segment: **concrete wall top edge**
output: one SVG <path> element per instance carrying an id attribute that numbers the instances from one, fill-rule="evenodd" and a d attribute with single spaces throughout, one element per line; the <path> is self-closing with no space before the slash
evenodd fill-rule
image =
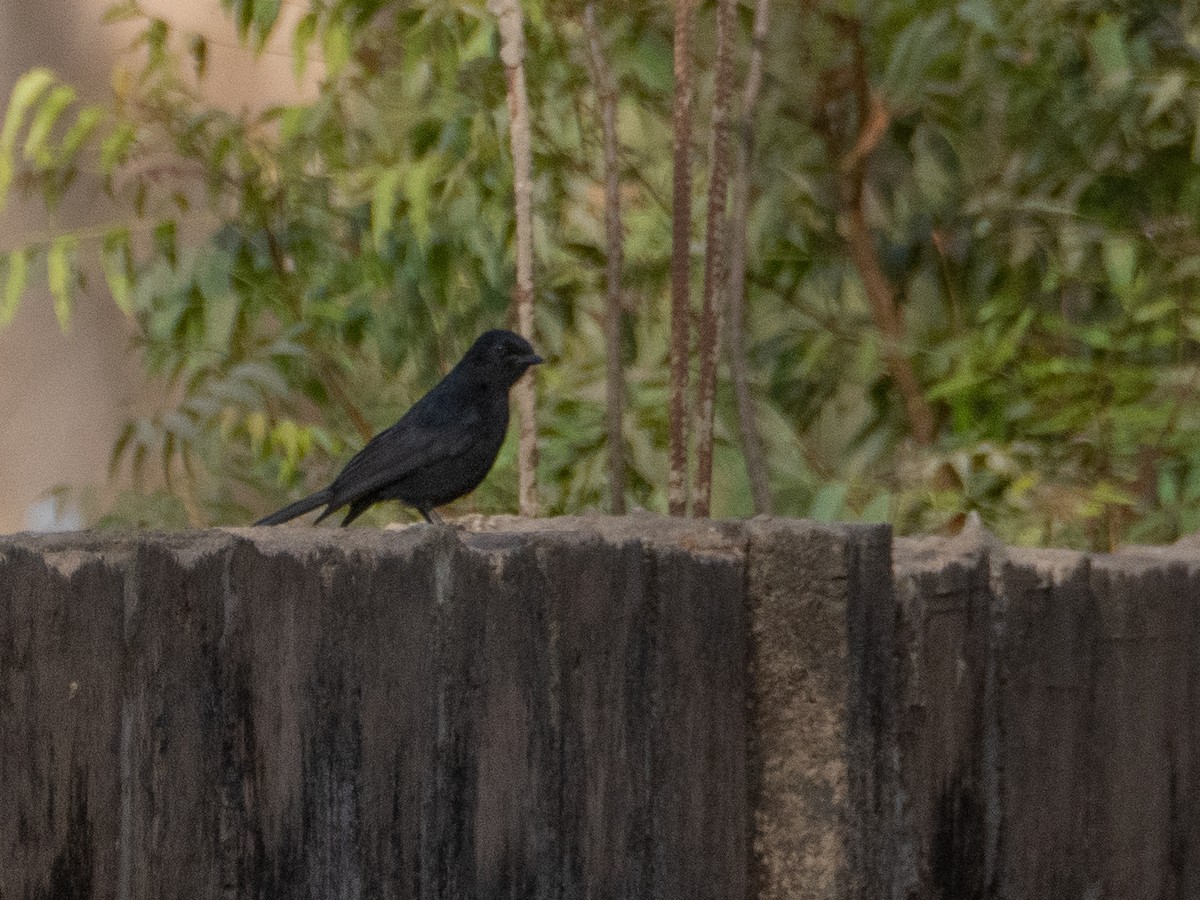
<path id="1" fill-rule="evenodd" d="M 1190 572 L 1200 572 L 1200 536 L 1192 536 L 1168 546 L 1129 545 L 1111 553 L 1087 552 L 1058 548 L 1007 547 L 994 535 L 982 528 L 969 526 L 954 537 L 929 536 L 896 538 L 893 547 L 894 572 L 897 577 L 906 578 L 945 571 L 951 567 L 975 568 L 986 558 L 997 572 L 1004 566 L 1015 566 L 1032 570 L 1058 583 L 1085 567 L 1098 572 L 1138 576 L 1148 571 L 1168 567 L 1181 566 Z"/>
<path id="2" fill-rule="evenodd" d="M 749 542 L 822 534 L 846 540 L 858 534 L 882 536 L 887 533 L 887 525 L 826 524 L 805 520 L 759 517 L 754 519 L 716 521 L 672 518 L 644 513 L 621 517 L 586 516 L 527 519 L 514 516 L 469 516 L 447 525 L 430 526 L 423 523 L 382 529 L 293 526 L 270 528 L 237 527 L 175 532 L 143 531 L 89 531 L 50 533 L 20 533 L 0 537 L 0 554 L 13 550 L 50 555 L 69 554 L 108 559 L 150 546 L 170 552 L 189 562 L 245 541 L 267 555 L 329 552 L 380 554 L 408 553 L 434 542 L 445 542 L 488 554 L 516 551 L 532 545 L 546 546 L 596 541 L 614 544 L 642 543 L 653 547 L 721 557 L 741 557 Z"/>

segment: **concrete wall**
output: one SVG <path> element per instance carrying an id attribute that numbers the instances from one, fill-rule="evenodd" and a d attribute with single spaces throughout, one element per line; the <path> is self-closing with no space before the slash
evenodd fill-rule
<path id="1" fill-rule="evenodd" d="M 710 524 L 645 517 L 488 522 L 480 534 L 424 524 L 397 531 L 279 528 L 177 534 L 20 536 L 0 540 L 0 818 L 0 898 L 364 897 L 897 898 L 1195 898 L 1200 892 L 1200 547 L 1135 548 L 1114 557 L 1005 549 L 977 529 L 955 539 L 896 540 L 882 527 L 831 527 L 784 520 Z"/>
<path id="2" fill-rule="evenodd" d="M 502 533 L 472 535 L 424 525 L 399 532 L 291 528 L 126 537 L 21 536 L 0 542 L 0 795 L 11 799 L 0 813 L 0 897 L 580 897 L 737 898 L 753 888 L 767 896 L 873 895 L 850 863 L 863 858 L 848 803 L 871 788 L 854 777 L 876 755 L 868 718 L 848 716 L 847 695 L 866 673 L 849 664 L 843 623 L 868 598 L 855 585 L 888 595 L 886 531 L 763 522 L 747 528 L 645 519 L 526 523 Z"/>
<path id="3" fill-rule="evenodd" d="M 1200 898 L 1200 545 L 1185 541 L 1171 548 L 1131 548 L 1113 555 L 1005 548 L 977 527 L 952 540 L 896 540 L 899 774 L 897 895 L 946 898 Z"/>

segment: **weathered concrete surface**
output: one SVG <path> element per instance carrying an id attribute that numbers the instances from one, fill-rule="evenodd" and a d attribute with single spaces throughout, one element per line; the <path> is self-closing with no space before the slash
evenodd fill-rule
<path id="1" fill-rule="evenodd" d="M 891 580 L 891 530 L 881 526 L 832 526 L 794 520 L 760 518 L 745 522 L 700 523 L 635 515 L 624 518 L 564 518 L 533 522 L 512 517 L 472 518 L 465 524 L 480 531 L 587 530 L 601 527 L 607 535 L 663 542 L 694 553 L 736 545 L 743 554 L 750 664 L 747 699 L 750 705 L 749 756 L 750 896 L 773 900 L 886 897 L 893 881 L 896 765 L 895 754 L 895 610 Z"/>
<path id="2" fill-rule="evenodd" d="M 1185 542 L 1172 548 L 1132 548 L 1115 555 L 1007 549 L 977 528 L 953 540 L 924 539 L 896 541 L 899 671 L 899 800 L 895 897 L 945 898 L 1196 898 L 1200 890 L 1200 552 Z"/>
<path id="3" fill-rule="evenodd" d="M 0 897 L 610 898 L 875 897 L 889 858 L 890 596 L 887 531 L 772 521 L 712 524 L 637 517 L 476 523 L 485 534 L 422 526 L 396 531 L 284 528 L 178 534 L 20 536 L 0 542 L 0 798 Z"/>
<path id="4" fill-rule="evenodd" d="M 131 536 L 21 536 L 0 541 L 0 900 L 34 898 L 770 898 L 1085 900 L 1200 897 L 1200 547 L 1133 548 L 1112 556 L 1007 549 L 976 527 L 954 539 L 889 540 L 887 529 L 772 520 L 713 524 L 634 516 L 622 519 L 488 520 L 471 532 L 423 525 L 396 531 L 290 528 Z"/>
<path id="5" fill-rule="evenodd" d="M 734 897 L 744 895 L 746 840 L 746 610 L 740 545 L 724 540 L 700 552 L 663 542 L 548 531 L 533 535 L 471 536 L 433 527 L 404 533 L 294 529 L 129 538 L 20 537 L 0 543 L 0 847 L 0 897 Z"/>
<path id="6" fill-rule="evenodd" d="M 50 897 L 725 897 L 744 894 L 746 629 L 740 549 L 720 546 L 704 553 L 593 534 L 477 537 L 431 528 L 402 534 L 304 529 L 111 539 L 18 537 L 0 548 L 0 796 L 13 799 L 0 816 L 0 897 Z"/>
<path id="7" fill-rule="evenodd" d="M 891 600 L 889 531 L 879 527 L 831 527 L 784 520 L 756 520 L 747 525 L 748 585 L 752 632 L 753 752 L 758 776 L 752 796 L 755 831 L 755 895 L 765 900 L 884 897 L 888 888 L 894 777 L 893 606 Z"/>

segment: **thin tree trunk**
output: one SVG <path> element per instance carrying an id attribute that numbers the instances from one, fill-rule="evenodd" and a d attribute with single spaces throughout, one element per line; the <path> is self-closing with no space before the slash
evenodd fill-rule
<path id="1" fill-rule="evenodd" d="M 510 125 L 510 139 L 513 158 L 516 232 L 516 283 L 514 289 L 515 318 L 518 332 L 532 342 L 534 324 L 533 317 L 532 166 L 530 117 L 523 62 L 525 51 L 522 11 L 518 0 L 488 0 L 488 9 L 497 17 L 501 43 L 501 58 L 505 68 Z M 534 381 L 526 376 L 515 387 L 519 426 L 518 467 L 520 515 L 535 517 L 538 512 L 536 481 L 537 451 Z"/>
<path id="2" fill-rule="evenodd" d="M 728 352 L 745 461 L 755 513 L 769 515 L 772 511 L 772 500 L 763 444 L 758 424 L 756 404 L 751 390 L 745 331 L 746 254 L 750 183 L 749 168 L 753 153 L 753 116 L 762 82 L 763 68 L 763 52 L 768 24 L 769 0 L 758 0 L 756 6 L 749 63 L 742 104 L 740 130 L 733 182 L 730 251 Z"/>
<path id="3" fill-rule="evenodd" d="M 603 136 L 606 250 L 607 255 L 605 332 L 606 338 L 606 416 L 609 459 L 609 487 L 611 512 L 618 515 L 625 513 L 625 480 L 623 444 L 623 415 L 625 399 L 625 387 L 621 349 L 621 323 L 622 317 L 621 278 L 623 259 L 623 238 L 620 204 L 620 186 L 616 122 L 617 88 L 613 74 L 604 56 L 600 32 L 595 20 L 594 3 L 585 5 L 584 20 L 594 87 L 598 102 Z"/>
<path id="4" fill-rule="evenodd" d="M 674 516 L 686 516 L 688 504 L 688 417 L 687 398 L 690 340 L 690 301 L 689 297 L 691 190 L 690 153 L 691 148 L 693 85 L 692 38 L 694 26 L 695 0 L 676 0 L 674 46 L 673 171 L 672 257 L 671 264 L 672 291 L 670 357 L 670 446 L 668 499 L 669 513 Z"/>
<path id="5" fill-rule="evenodd" d="M 723 314 L 719 301 L 724 297 L 727 274 L 726 211 L 729 168 L 729 110 L 732 91 L 731 45 L 734 20 L 735 0 L 719 0 L 717 8 L 716 38 L 715 83 L 712 119 L 713 133 L 713 151 L 708 195 L 706 259 L 698 353 L 700 362 L 697 409 L 697 466 L 693 515 L 706 519 L 710 515 L 716 383 L 719 354 L 719 336 Z"/>

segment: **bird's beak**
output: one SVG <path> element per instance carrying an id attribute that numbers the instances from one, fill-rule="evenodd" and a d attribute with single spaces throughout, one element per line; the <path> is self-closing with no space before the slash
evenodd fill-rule
<path id="1" fill-rule="evenodd" d="M 523 361 L 526 365 L 531 366 L 541 364 L 545 361 L 542 357 L 536 354 L 532 354 L 523 358 Z"/>

